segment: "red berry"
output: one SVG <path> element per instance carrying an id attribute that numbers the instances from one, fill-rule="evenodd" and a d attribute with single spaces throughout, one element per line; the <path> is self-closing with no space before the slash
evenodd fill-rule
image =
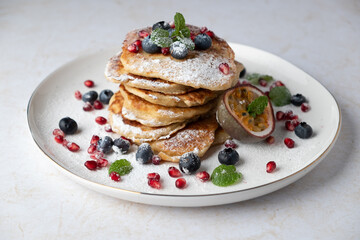
<path id="1" fill-rule="evenodd" d="M 196 173 L 196 177 L 201 181 L 204 182 L 208 181 L 210 178 L 209 172 L 208 174 L 206 171 L 204 171 Z"/>
<path id="2" fill-rule="evenodd" d="M 203 33 L 207 32 L 208 31 L 207 27 L 201 27 L 200 32 Z"/>
<path id="3" fill-rule="evenodd" d="M 97 116 L 99 117 L 96 117 L 95 122 L 99 124 L 99 125 L 103 125 L 107 123 L 107 119 L 101 116 Z"/>
<path id="4" fill-rule="evenodd" d="M 69 142 L 64 138 L 62 144 L 64 147 L 68 147 L 67 146 Z"/>
<path id="5" fill-rule="evenodd" d="M 280 81 L 276 81 L 270 86 L 270 90 L 275 87 L 282 86 L 286 86 Z"/>
<path id="6" fill-rule="evenodd" d="M 170 51 L 170 48 L 168 47 L 164 47 L 166 48 L 161 48 L 161 51 L 163 55 L 168 55 Z"/>
<path id="7" fill-rule="evenodd" d="M 94 82 L 91 80 L 86 80 L 84 83 L 84 85 L 90 88 L 94 86 Z"/>
<path id="8" fill-rule="evenodd" d="M 121 179 L 120 175 L 116 172 L 111 172 L 109 176 L 110 176 L 110 178 L 114 181 L 119 182 Z"/>
<path id="9" fill-rule="evenodd" d="M 294 131 L 295 127 L 292 122 L 293 121 L 288 120 L 286 121 L 285 122 L 285 128 L 289 131 Z"/>
<path id="10" fill-rule="evenodd" d="M 265 87 L 267 86 L 267 81 L 263 79 L 260 79 L 259 82 L 260 86 Z"/>
<path id="11" fill-rule="evenodd" d="M 108 132 L 113 132 L 110 124 L 106 124 L 104 128 L 105 131 Z"/>
<path id="12" fill-rule="evenodd" d="M 214 32 L 209 30 L 210 31 L 205 32 L 209 37 L 214 38 L 215 35 Z"/>
<path id="13" fill-rule="evenodd" d="M 233 149 L 237 147 L 237 145 L 233 140 L 227 139 L 229 140 L 226 140 L 224 145 L 225 145 L 226 148 L 233 148 Z"/>
<path id="14" fill-rule="evenodd" d="M 292 115 L 290 115 L 289 118 L 291 120 L 297 120 L 298 119 L 298 115 L 294 114 Z"/>
<path id="15" fill-rule="evenodd" d="M 311 109 L 310 108 L 309 104 L 305 103 L 302 103 L 300 109 L 301 107 L 302 112 L 307 112 Z"/>
<path id="16" fill-rule="evenodd" d="M 86 167 L 90 170 L 96 170 L 97 166 L 97 162 L 92 160 L 88 160 L 90 161 L 86 161 L 84 164 L 85 166 Z"/>
<path id="17" fill-rule="evenodd" d="M 219 69 L 223 74 L 228 75 L 230 71 L 230 68 L 228 64 L 226 63 L 222 63 L 219 65 Z"/>
<path id="18" fill-rule="evenodd" d="M 269 144 L 273 144 L 275 142 L 275 138 L 272 136 L 270 136 L 266 138 L 266 142 Z"/>
<path id="19" fill-rule="evenodd" d="M 276 118 L 278 121 L 283 120 L 284 120 L 285 116 L 285 113 L 281 111 L 277 111 L 279 112 L 276 112 Z"/>
<path id="20" fill-rule="evenodd" d="M 75 95 L 75 98 L 79 100 L 83 99 L 82 98 L 82 95 L 80 91 L 77 90 L 74 95 Z"/>
<path id="21" fill-rule="evenodd" d="M 274 171 L 276 168 L 276 163 L 273 161 L 271 161 L 267 163 L 266 166 L 266 172 L 270 173 Z"/>
<path id="22" fill-rule="evenodd" d="M 95 100 L 93 104 L 93 107 L 98 110 L 99 110 L 103 108 L 103 104 L 98 100 Z"/>
<path id="23" fill-rule="evenodd" d="M 159 174 L 154 172 L 155 173 L 148 173 L 147 178 L 150 179 L 154 179 L 158 181 L 160 180 L 160 175 Z"/>
<path id="24" fill-rule="evenodd" d="M 83 110 L 86 111 L 92 111 L 93 110 L 93 106 L 88 102 L 86 102 L 83 107 Z"/>
<path id="25" fill-rule="evenodd" d="M 95 159 L 96 160 L 104 157 L 104 156 L 103 152 L 99 151 L 96 151 L 92 154 L 90 154 L 90 158 Z"/>
<path id="26" fill-rule="evenodd" d="M 284 119 L 287 120 L 291 120 L 293 116 L 293 111 L 289 110 L 285 112 L 285 114 Z"/>
<path id="27" fill-rule="evenodd" d="M 293 148 L 295 143 L 291 138 L 285 138 L 284 141 L 285 145 L 289 148 Z"/>
<path id="28" fill-rule="evenodd" d="M 80 148 L 78 144 L 77 146 L 77 144 L 73 142 L 69 142 L 67 145 L 68 150 L 70 150 L 72 152 L 77 152 Z"/>
<path id="29" fill-rule="evenodd" d="M 59 129 L 54 129 L 53 131 L 53 135 L 57 136 L 61 136 L 64 137 L 65 135 L 63 131 Z"/>
<path id="30" fill-rule="evenodd" d="M 91 139 L 90 144 L 97 144 L 98 140 L 100 139 L 99 136 L 95 135 L 93 135 Z"/>
<path id="31" fill-rule="evenodd" d="M 180 178 L 175 181 L 175 186 L 180 189 L 182 189 L 186 187 L 186 180 L 184 178 Z"/>
<path id="32" fill-rule="evenodd" d="M 175 167 L 169 167 L 168 172 L 170 176 L 176 178 L 182 176 L 182 173 Z"/>
<path id="33" fill-rule="evenodd" d="M 162 188 L 161 187 L 161 185 L 160 181 L 159 181 L 155 179 L 149 179 L 148 181 L 148 185 L 153 188 L 158 189 Z"/>
<path id="34" fill-rule="evenodd" d="M 196 36 L 195 34 L 191 33 L 190 32 L 190 37 L 193 42 Z"/>
<path id="35" fill-rule="evenodd" d="M 97 148 L 95 144 L 91 144 L 88 149 L 87 151 L 89 154 L 93 154 L 96 150 Z"/>
<path id="36" fill-rule="evenodd" d="M 98 158 L 97 160 L 96 158 L 97 164 L 97 165 L 99 168 L 104 167 L 106 167 L 108 164 L 108 160 L 107 160 L 103 158 Z"/>
<path id="37" fill-rule="evenodd" d="M 138 45 L 137 45 L 134 43 L 128 46 L 128 51 L 134 53 L 138 53 L 139 49 Z"/>
<path id="38" fill-rule="evenodd" d="M 63 136 L 59 135 L 56 135 L 55 138 L 54 138 L 57 143 L 63 143 L 64 138 L 63 140 Z"/>
<path id="39" fill-rule="evenodd" d="M 171 28 L 175 28 L 175 24 L 174 21 L 170 21 L 172 22 L 169 22 L 169 24 Z"/>
<path id="40" fill-rule="evenodd" d="M 153 155 L 152 159 L 152 163 L 155 165 L 159 165 L 162 159 L 157 155 Z"/>
<path id="41" fill-rule="evenodd" d="M 138 36 L 142 38 L 144 38 L 150 35 L 149 34 L 149 33 L 144 30 L 142 30 L 138 32 Z"/>
<path id="42" fill-rule="evenodd" d="M 296 127 L 301 123 L 296 119 L 292 120 L 291 121 L 292 125 L 295 127 Z"/>
<path id="43" fill-rule="evenodd" d="M 137 40 L 133 43 L 137 45 L 139 49 L 142 47 L 142 41 L 141 40 Z"/>

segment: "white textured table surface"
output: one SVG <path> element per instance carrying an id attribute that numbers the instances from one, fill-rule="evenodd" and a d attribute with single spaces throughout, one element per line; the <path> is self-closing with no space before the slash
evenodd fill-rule
<path id="1" fill-rule="evenodd" d="M 0 130 L 1 161 L 0 176 L 0 239 L 168 239 L 294 239 L 360 239 L 360 162 L 359 143 L 360 91 L 360 1 L 306 1 L 300 4 L 296 1 L 222 1 L 221 5 L 213 0 L 200 3 L 193 1 L 156 1 L 145 3 L 138 1 L 59 1 L 55 2 L 35 0 L 31 1 L 0 1 Z M 26 106 L 33 90 L 50 73 L 63 64 L 81 55 L 120 45 L 127 31 L 139 26 L 150 25 L 159 20 L 170 20 L 176 11 L 182 12 L 189 23 L 208 27 L 227 40 L 253 46 L 273 53 L 293 63 L 318 79 L 337 99 L 343 114 L 343 127 L 337 143 L 323 162 L 301 180 L 279 191 L 253 200 L 229 205 L 201 208 L 174 208 L 150 206 L 118 200 L 81 187 L 62 175 L 42 153 L 31 139 L 26 120 Z"/>

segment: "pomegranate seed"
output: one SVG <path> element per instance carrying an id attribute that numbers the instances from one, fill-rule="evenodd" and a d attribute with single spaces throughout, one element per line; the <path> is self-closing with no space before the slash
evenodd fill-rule
<path id="1" fill-rule="evenodd" d="M 144 30 L 142 30 L 138 32 L 138 36 L 142 38 L 144 38 L 150 35 L 149 34 L 149 33 Z"/>
<path id="2" fill-rule="evenodd" d="M 271 161 L 267 163 L 266 166 L 266 172 L 269 173 L 273 172 L 276 168 L 276 163 L 273 161 Z"/>
<path id="3" fill-rule="evenodd" d="M 296 119 L 292 120 L 291 121 L 292 125 L 295 127 L 296 127 L 301 123 Z"/>
<path id="4" fill-rule="evenodd" d="M 67 146 L 69 142 L 64 138 L 62 144 L 64 147 L 68 147 Z"/>
<path id="5" fill-rule="evenodd" d="M 63 131 L 59 129 L 54 129 L 53 131 L 53 135 L 57 136 L 61 136 L 64 137 L 65 135 Z"/>
<path id="6" fill-rule="evenodd" d="M 259 82 L 260 86 L 265 87 L 267 86 L 267 81 L 263 79 L 260 79 Z"/>
<path id="7" fill-rule="evenodd" d="M 90 170 L 96 170 L 97 166 L 97 162 L 92 160 L 88 160 L 90 161 L 86 161 L 84 164 L 85 166 L 86 167 Z"/>
<path id="8" fill-rule="evenodd" d="M 87 151 L 89 154 L 93 154 L 96 150 L 97 147 L 95 146 L 97 145 L 91 144 L 88 149 Z"/>
<path id="9" fill-rule="evenodd" d="M 72 152 L 77 152 L 80 148 L 78 144 L 77 146 L 77 144 L 73 142 L 69 142 L 67 145 L 68 150 L 70 150 Z"/>
<path id="10" fill-rule="evenodd" d="M 97 164 L 97 165 L 99 168 L 104 167 L 106 167 L 108 164 L 108 160 L 101 158 L 97 159 L 96 158 Z"/>
<path id="11" fill-rule="evenodd" d="M 160 181 L 159 181 L 155 179 L 149 179 L 148 181 L 148 185 L 153 188 L 158 189 L 162 188 L 161 187 L 161 185 Z"/>
<path id="12" fill-rule="evenodd" d="M 131 145 L 133 144 L 132 140 L 127 138 L 123 136 L 120 137 L 123 139 L 129 141 Z"/>
<path id="13" fill-rule="evenodd" d="M 283 83 L 280 81 L 276 81 L 270 86 L 270 90 L 275 87 L 281 86 L 285 86 L 284 83 Z"/>
<path id="14" fill-rule="evenodd" d="M 266 138 L 266 142 L 269 144 L 273 144 L 275 142 L 275 138 L 272 136 L 270 136 Z"/>
<path id="15" fill-rule="evenodd" d="M 203 33 L 207 32 L 208 31 L 207 27 L 201 27 L 200 32 Z"/>
<path id="16" fill-rule="evenodd" d="M 311 109 L 310 108 L 309 104 L 305 103 L 302 103 L 300 109 L 301 107 L 302 112 L 307 112 Z"/>
<path id="17" fill-rule="evenodd" d="M 203 172 L 198 172 L 196 175 L 196 176 L 200 181 L 205 182 L 209 180 L 210 178 L 209 172 L 208 174 L 206 171 L 201 171 Z"/>
<path id="18" fill-rule="evenodd" d="M 285 122 L 285 128 L 289 131 L 294 131 L 295 127 L 292 122 L 293 121 L 288 120 L 286 121 Z"/>
<path id="19" fill-rule="evenodd" d="M 120 175 L 116 172 L 111 172 L 109 176 L 110 176 L 110 178 L 114 181 L 119 182 L 121 179 Z"/>
<path id="20" fill-rule="evenodd" d="M 243 80 L 242 83 L 243 84 L 250 84 L 247 80 Z"/>
<path id="21" fill-rule="evenodd" d="M 139 47 L 134 43 L 128 46 L 128 51 L 134 53 L 138 53 L 139 49 Z"/>
<path id="22" fill-rule="evenodd" d="M 228 75 L 230 71 L 229 65 L 226 63 L 222 63 L 219 65 L 219 69 L 223 74 Z"/>
<path id="23" fill-rule="evenodd" d="M 113 132 L 110 124 L 106 124 L 104 128 L 104 130 L 107 132 L 111 132 L 109 133 Z"/>
<path id="24" fill-rule="evenodd" d="M 106 118 L 102 117 L 103 116 L 98 116 L 97 118 L 96 116 L 95 122 L 99 124 L 99 125 L 103 125 L 107 123 L 107 122 Z"/>
<path id="25" fill-rule="evenodd" d="M 175 24 L 174 21 L 170 21 L 172 22 L 169 22 L 169 24 L 171 28 L 175 28 Z"/>
<path id="26" fill-rule="evenodd" d="M 264 93 L 269 99 L 269 91 L 265 91 Z"/>
<path id="27" fill-rule="evenodd" d="M 226 148 L 233 148 L 233 149 L 237 147 L 237 145 L 233 140 L 227 139 L 229 140 L 226 140 L 224 145 L 225 145 Z"/>
<path id="28" fill-rule="evenodd" d="M 166 48 L 161 48 L 161 51 L 163 55 L 168 55 L 170 51 L 170 48 L 168 47 L 164 47 Z"/>
<path id="29" fill-rule="evenodd" d="M 285 116 L 285 113 L 281 111 L 277 111 L 279 112 L 276 112 L 276 118 L 278 121 L 283 120 L 284 120 Z"/>
<path id="30" fill-rule="evenodd" d="M 293 148 L 295 143 L 291 138 L 285 138 L 284 141 L 285 145 L 289 148 Z"/>
<path id="31" fill-rule="evenodd" d="M 210 31 L 205 32 L 209 37 L 214 38 L 215 35 L 214 32 L 209 30 Z"/>
<path id="32" fill-rule="evenodd" d="M 83 99 L 82 98 L 82 95 L 80 91 L 77 90 L 74 95 L 75 95 L 75 98 L 79 100 Z"/>
<path id="33" fill-rule="evenodd" d="M 291 120 L 297 120 L 298 119 L 298 115 L 294 114 L 292 115 L 290 115 L 289 118 Z"/>
<path id="34" fill-rule="evenodd" d="M 190 37 L 193 42 L 196 36 L 195 34 L 191 33 L 190 32 Z"/>
<path id="35" fill-rule="evenodd" d="M 287 120 L 291 120 L 291 119 L 293 115 L 293 111 L 289 110 L 285 112 L 285 114 L 284 119 Z"/>
<path id="36" fill-rule="evenodd" d="M 86 80 L 84 83 L 84 85 L 90 88 L 94 86 L 94 82 L 91 80 Z"/>
<path id="37" fill-rule="evenodd" d="M 182 176 L 181 172 L 175 167 L 169 167 L 168 172 L 170 176 L 175 178 L 180 177 Z"/>
<path id="38" fill-rule="evenodd" d="M 147 179 L 154 179 L 158 181 L 160 180 L 160 175 L 157 173 L 149 173 L 148 172 Z"/>
<path id="39" fill-rule="evenodd" d="M 93 104 L 93 107 L 98 110 L 99 110 L 103 108 L 103 104 L 98 100 L 95 100 Z"/>
<path id="40" fill-rule="evenodd" d="M 99 151 L 95 151 L 94 153 L 90 155 L 90 159 L 91 158 L 96 160 L 104 157 L 104 154 L 103 153 Z"/>
<path id="41" fill-rule="evenodd" d="M 152 163 L 155 165 L 159 165 L 162 159 L 157 155 L 153 155 L 152 159 Z"/>
<path id="42" fill-rule="evenodd" d="M 139 49 L 142 47 L 142 41 L 141 40 L 137 40 L 133 43 L 137 45 Z"/>
<path id="43" fill-rule="evenodd" d="M 63 140 L 63 136 L 60 135 L 56 135 L 54 138 L 57 143 L 63 143 L 64 138 Z"/>
<path id="44" fill-rule="evenodd" d="M 98 140 L 100 139 L 99 136 L 95 135 L 93 135 L 91 139 L 90 144 L 97 144 Z"/>
<path id="45" fill-rule="evenodd" d="M 93 106 L 88 102 L 86 102 L 83 107 L 83 110 L 86 111 L 92 111 L 93 110 Z"/>
<path id="46" fill-rule="evenodd" d="M 184 178 L 180 178 L 175 181 L 175 186 L 180 189 L 182 189 L 186 187 L 186 180 Z"/>

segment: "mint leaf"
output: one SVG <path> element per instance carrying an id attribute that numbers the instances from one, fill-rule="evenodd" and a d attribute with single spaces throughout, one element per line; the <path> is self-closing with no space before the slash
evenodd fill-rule
<path id="1" fill-rule="evenodd" d="M 252 101 L 248 106 L 247 110 L 249 114 L 253 117 L 256 117 L 256 115 L 259 115 L 263 113 L 265 109 L 268 104 L 268 97 L 266 96 L 260 96 Z"/>
<path id="2" fill-rule="evenodd" d="M 213 184 L 219 186 L 223 187 L 232 185 L 242 178 L 242 174 L 236 171 L 236 169 L 234 165 L 225 165 L 223 164 L 214 169 L 213 173 L 211 175 L 211 180 Z"/>
<path id="3" fill-rule="evenodd" d="M 185 27 L 181 29 L 179 33 L 182 38 L 190 38 L 190 32 L 189 28 L 185 26 Z"/>
<path id="4" fill-rule="evenodd" d="M 130 162 L 125 159 L 119 159 L 121 160 L 117 160 L 111 164 L 111 165 L 108 172 L 110 176 L 111 172 L 116 172 L 121 176 L 125 175 L 126 174 L 130 173 L 133 167 L 132 167 Z"/>
<path id="5" fill-rule="evenodd" d="M 166 30 L 159 28 L 158 28 L 153 31 L 152 30 L 151 37 L 151 41 L 155 44 L 160 47 L 170 47 L 172 40 L 169 36 L 169 32 Z"/>
<path id="6" fill-rule="evenodd" d="M 175 30 L 174 32 L 176 35 L 177 36 L 179 35 L 180 31 L 181 30 L 186 27 L 185 24 L 185 19 L 183 15 L 182 14 L 177 12 L 174 17 Z"/>
<path id="7" fill-rule="evenodd" d="M 274 104 L 276 106 L 283 106 L 289 104 L 290 104 L 291 96 L 291 94 L 289 90 L 284 86 L 279 86 L 271 89 L 269 93 L 269 96 L 271 100 Z"/>
<path id="8" fill-rule="evenodd" d="M 272 81 L 273 79 L 273 77 L 269 75 L 262 75 L 258 73 L 252 73 L 254 74 L 250 74 L 246 76 L 246 79 L 252 84 L 257 85 L 259 84 L 259 80 L 262 79 L 268 82 Z"/>
<path id="9" fill-rule="evenodd" d="M 194 42 L 189 38 L 183 38 L 177 37 L 177 40 L 184 44 L 185 45 L 187 49 L 192 50 L 194 50 L 195 46 Z"/>

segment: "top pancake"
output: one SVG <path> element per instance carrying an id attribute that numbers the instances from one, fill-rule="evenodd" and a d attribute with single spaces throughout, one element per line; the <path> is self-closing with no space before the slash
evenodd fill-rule
<path id="1" fill-rule="evenodd" d="M 169 55 L 165 56 L 161 53 L 151 54 L 147 53 L 140 49 L 138 53 L 130 53 L 127 49 L 130 44 L 139 39 L 138 32 L 143 29 L 151 34 L 151 27 L 135 30 L 128 33 L 123 44 L 121 57 L 120 59 L 126 71 L 132 74 L 148 77 L 158 78 L 179 84 L 193 87 L 194 88 L 201 88 L 218 91 L 227 89 L 231 87 L 236 72 L 236 68 L 234 60 L 235 54 L 226 41 L 215 36 L 212 40 L 212 46 L 206 50 L 200 50 L 190 51 L 187 57 L 182 60 L 175 59 Z M 220 63 L 227 63 L 230 68 L 229 74 L 225 75 L 219 69 Z M 191 32 L 196 35 L 200 33 L 200 28 L 188 25 Z"/>

